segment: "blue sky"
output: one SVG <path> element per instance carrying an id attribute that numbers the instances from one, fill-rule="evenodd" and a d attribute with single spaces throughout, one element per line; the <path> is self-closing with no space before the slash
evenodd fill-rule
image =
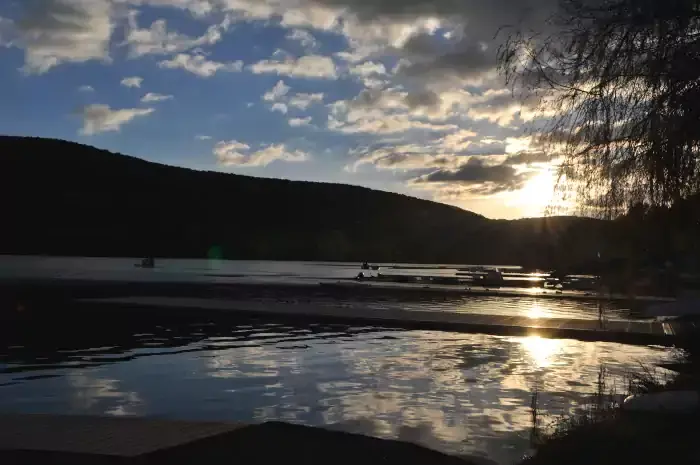
<path id="1" fill-rule="evenodd" d="M 540 215 L 551 197 L 553 154 L 544 153 L 525 130 L 540 118 L 532 103 L 516 101 L 496 71 L 497 29 L 505 23 L 540 20 L 554 0 L 491 1 L 361 0 L 6 0 L 0 3 L 0 133 L 61 138 L 172 165 L 268 177 L 349 183 L 441 201 L 499 219 Z"/>

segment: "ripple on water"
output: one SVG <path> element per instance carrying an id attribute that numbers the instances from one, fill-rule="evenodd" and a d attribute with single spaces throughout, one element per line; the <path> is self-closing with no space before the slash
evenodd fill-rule
<path id="1" fill-rule="evenodd" d="M 245 320 L 214 325 L 202 321 L 181 319 L 173 322 L 94 323 L 105 330 L 84 333 L 76 328 L 89 327 L 90 322 L 53 327 L 40 334 L 19 330 L 0 346 L 0 411 L 125 415 L 156 415 L 176 418 L 257 421 L 277 419 L 313 425 L 330 425 L 343 430 L 413 441 L 451 453 L 484 455 L 502 463 L 513 463 L 529 449 L 531 392 L 538 390 L 542 413 L 557 415 L 573 412 L 595 390 L 599 369 L 603 364 L 610 376 L 609 384 L 625 388 L 625 375 L 670 357 L 666 348 L 542 338 L 535 333 L 525 337 L 512 337 L 427 331 L 409 331 L 321 324 L 294 326 Z"/>

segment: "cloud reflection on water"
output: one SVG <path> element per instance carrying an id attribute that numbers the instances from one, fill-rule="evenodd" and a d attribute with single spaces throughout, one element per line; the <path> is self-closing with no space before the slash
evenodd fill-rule
<path id="1" fill-rule="evenodd" d="M 281 419 L 313 424 L 335 424 L 337 428 L 382 437 L 401 438 L 458 454 L 487 454 L 505 463 L 525 452 L 529 430 L 531 392 L 539 390 L 543 411 L 552 415 L 571 413 L 594 391 L 600 364 L 607 364 L 617 386 L 623 386 L 626 372 L 638 370 L 639 363 L 652 363 L 664 354 L 644 347 L 543 338 L 535 333 L 526 337 L 500 337 L 486 335 L 412 331 L 391 334 L 397 339 L 387 339 L 380 333 L 324 344 L 309 344 L 306 348 L 293 350 L 267 346 L 254 350 L 250 348 L 221 351 L 207 363 L 208 376 L 266 379 L 256 385 L 269 395 L 271 404 L 256 410 L 255 420 Z M 265 377 L 276 372 L 269 381 Z"/>
<path id="2" fill-rule="evenodd" d="M 531 392 L 539 391 L 541 411 L 554 415 L 573 412 L 595 389 L 600 364 L 605 364 L 614 382 L 623 387 L 625 372 L 639 370 L 640 363 L 650 365 L 669 357 L 667 349 L 543 338 L 534 331 L 526 338 L 425 331 L 394 331 L 352 327 L 314 325 L 300 327 L 271 324 L 181 324 L 159 322 L 157 327 L 126 328 L 128 345 L 118 346 L 122 334 L 103 334 L 98 341 L 105 349 L 84 350 L 96 341 L 89 340 L 86 347 L 64 335 L 56 340 L 57 351 L 47 344 L 46 354 L 52 357 L 35 366 L 39 354 L 9 347 L 0 355 L 8 370 L 0 375 L 0 410 L 43 411 L 54 413 L 125 414 L 154 415 L 174 418 L 247 421 L 282 420 L 314 425 L 330 425 L 343 430 L 412 441 L 455 454 L 480 454 L 502 463 L 512 463 L 528 450 Z"/>

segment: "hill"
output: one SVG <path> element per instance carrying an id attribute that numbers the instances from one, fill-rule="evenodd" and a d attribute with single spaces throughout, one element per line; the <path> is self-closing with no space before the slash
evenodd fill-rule
<path id="1" fill-rule="evenodd" d="M 217 246 L 228 259 L 280 259 L 515 264 L 547 266 L 560 259 L 563 246 L 576 230 L 588 239 L 598 223 L 588 219 L 568 217 L 497 222 L 458 208 L 397 194 L 346 185 L 259 178 L 214 172 L 204 172 L 159 164 L 70 142 L 35 138 L 0 137 L 0 193 L 5 202 L 0 253 L 105 256 L 136 256 L 205 257 L 212 246 Z"/>

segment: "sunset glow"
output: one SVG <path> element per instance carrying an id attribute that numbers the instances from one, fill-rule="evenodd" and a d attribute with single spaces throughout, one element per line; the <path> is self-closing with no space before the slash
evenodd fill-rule
<path id="1" fill-rule="evenodd" d="M 473 9 L 456 1 L 442 9 L 403 7 L 402 3 L 314 0 L 168 1 L 156 0 L 47 0 L 40 2 L 0 2 L 0 85 L 14 91 L 3 101 L 0 116 L 5 134 L 58 138 L 175 166 L 263 177 L 351 184 L 453 204 L 494 219 L 542 215 L 551 197 L 552 175 L 546 168 L 552 160 L 528 131 L 538 112 L 537 104 L 516 99 L 498 74 L 496 54 L 500 44 L 495 34 L 503 24 L 540 20 L 541 10 L 530 19 L 529 9 L 497 4 Z"/>

